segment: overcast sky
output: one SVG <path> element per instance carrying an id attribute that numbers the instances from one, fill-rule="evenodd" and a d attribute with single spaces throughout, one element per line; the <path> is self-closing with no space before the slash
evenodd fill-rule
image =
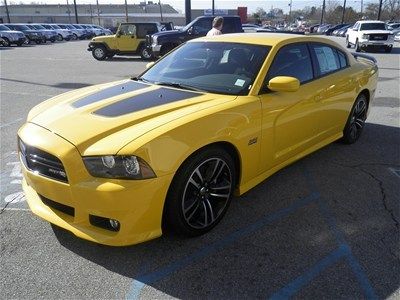
<path id="1" fill-rule="evenodd" d="M 262 1 L 258 0 L 248 0 L 244 1 L 230 0 L 215 0 L 215 7 L 220 9 L 235 8 L 239 6 L 248 6 L 248 12 L 254 12 L 259 6 L 268 11 L 271 7 L 283 9 L 286 13 L 289 9 L 290 0 L 266 0 Z M 292 0 L 292 9 L 300 9 L 306 6 L 322 6 L 322 0 Z M 45 4 L 64 4 L 68 1 L 66 0 L 8 0 L 8 3 L 24 3 L 37 2 Z M 212 2 L 211 0 L 192 0 L 192 8 L 197 9 L 204 9 L 211 8 Z M 171 5 L 182 12 L 184 11 L 184 4 L 185 0 L 160 0 L 164 3 L 167 3 Z M 356 10 L 360 10 L 361 6 L 361 0 L 347 0 L 346 6 L 351 6 Z M 123 4 L 125 0 L 99 0 L 99 4 Z M 97 0 L 76 0 L 78 4 L 95 4 Z M 142 1 L 136 0 L 128 0 L 128 4 L 137 4 Z M 342 3 L 344 0 L 325 0 L 328 2 Z M 378 2 L 378 0 L 364 0 L 364 7 L 367 3 L 374 2 Z M 70 4 L 73 3 L 73 0 L 68 0 Z M 159 0 L 153 0 L 154 3 Z"/>

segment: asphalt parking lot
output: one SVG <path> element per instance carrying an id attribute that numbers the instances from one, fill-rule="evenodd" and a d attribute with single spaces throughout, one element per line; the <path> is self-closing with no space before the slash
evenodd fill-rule
<path id="1" fill-rule="evenodd" d="M 184 239 L 168 236 L 135 246 L 115 248 L 89 243 L 50 225 L 35 216 L 29 211 L 20 187 L 21 175 L 16 150 L 16 133 L 32 107 L 50 97 L 69 90 L 137 75 L 144 69 L 146 63 L 135 57 L 128 58 L 118 57 L 103 62 L 96 61 L 86 49 L 87 41 L 0 49 L 1 71 L 1 197 L 0 201 L 1 241 L 1 292 L 3 299 L 20 298 L 70 298 L 132 299 L 143 298 L 205 298 L 222 299 L 265 298 L 282 299 L 290 297 L 301 299 L 400 298 L 400 210 L 399 206 L 400 166 L 400 44 L 390 54 L 371 53 L 377 58 L 380 72 L 376 97 L 361 139 L 355 145 L 332 144 L 279 172 L 241 197 L 234 198 L 227 214 L 220 224 L 210 233 L 198 238 Z M 333 38 L 343 43 L 343 38 Z"/>

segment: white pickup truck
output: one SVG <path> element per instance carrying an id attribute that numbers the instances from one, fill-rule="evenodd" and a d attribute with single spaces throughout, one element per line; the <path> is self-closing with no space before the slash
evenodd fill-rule
<path id="1" fill-rule="evenodd" d="M 369 47 L 379 48 L 383 48 L 387 53 L 391 52 L 393 46 L 394 40 L 394 36 L 392 32 L 386 28 L 386 24 L 381 21 L 357 21 L 352 28 L 349 28 L 346 34 L 346 42 L 347 48 L 351 48 L 354 44 L 356 52 L 367 49 Z"/>

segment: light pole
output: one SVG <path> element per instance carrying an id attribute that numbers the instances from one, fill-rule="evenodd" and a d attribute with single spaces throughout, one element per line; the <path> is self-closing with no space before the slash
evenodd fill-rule
<path id="1" fill-rule="evenodd" d="M 69 3 L 68 0 L 66 0 L 67 4 L 67 8 L 68 18 L 70 25 L 72 23 L 71 20 L 71 12 L 69 7 Z"/>
<path id="2" fill-rule="evenodd" d="M 185 14 L 186 24 L 189 24 L 191 21 L 191 0 L 185 0 Z"/>
<path id="3" fill-rule="evenodd" d="M 74 0 L 74 6 L 75 14 L 76 24 L 79 24 L 78 17 L 77 7 L 76 0 Z"/>
<path id="4" fill-rule="evenodd" d="M 160 13 L 161 21 L 163 21 L 162 9 L 161 0 L 159 0 Z"/>
<path id="5" fill-rule="evenodd" d="M 99 27 L 100 25 L 100 13 L 98 0 L 96 0 L 97 12 L 98 22 Z"/>
<path id="6" fill-rule="evenodd" d="M 214 17 L 215 11 L 215 0 L 212 0 L 212 14 Z"/>
<path id="7" fill-rule="evenodd" d="M 8 23 L 11 23 L 10 18 L 8 7 L 7 1 L 5 0 L 4 1 L 5 7 L 7 18 Z"/>
<path id="8" fill-rule="evenodd" d="M 125 12 L 126 22 L 128 22 L 128 9 L 127 0 L 125 0 Z"/>
<path id="9" fill-rule="evenodd" d="M 292 4 L 292 0 L 290 0 L 289 7 L 289 17 L 288 21 L 290 21 L 287 23 L 291 24 L 291 16 Z"/>
<path id="10" fill-rule="evenodd" d="M 382 7 L 382 0 L 380 0 L 379 3 L 378 15 L 377 19 L 380 20 Z"/>
<path id="11" fill-rule="evenodd" d="M 320 26 L 323 22 L 323 20 L 325 9 L 325 0 L 323 0 L 322 10 L 321 15 Z"/>
<path id="12" fill-rule="evenodd" d="M 345 23 L 344 22 L 345 13 L 346 5 L 346 0 L 344 0 L 343 9 L 342 13 L 342 17 L 341 24 Z"/>

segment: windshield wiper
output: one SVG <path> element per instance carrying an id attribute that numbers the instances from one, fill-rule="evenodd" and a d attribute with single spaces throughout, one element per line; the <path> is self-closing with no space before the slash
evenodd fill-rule
<path id="1" fill-rule="evenodd" d="M 203 93 L 208 92 L 208 91 L 194 87 L 190 85 L 174 82 L 154 82 L 154 84 L 162 86 L 166 86 L 173 87 L 177 88 L 190 90 L 194 91 L 203 92 Z"/>

